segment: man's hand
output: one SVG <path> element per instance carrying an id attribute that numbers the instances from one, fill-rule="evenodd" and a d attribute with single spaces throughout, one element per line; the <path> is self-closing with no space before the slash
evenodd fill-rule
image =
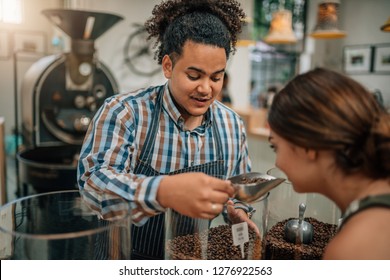
<path id="1" fill-rule="evenodd" d="M 250 219 L 245 211 L 241 209 L 236 209 L 235 210 L 233 201 L 229 200 L 226 204 L 227 204 L 227 212 L 229 219 L 232 223 L 233 224 L 241 223 L 242 222 L 246 222 L 248 223 L 248 227 L 255 231 L 257 235 L 260 235 L 260 232 L 258 228 L 255 223 L 251 220 Z"/>
<path id="2" fill-rule="evenodd" d="M 161 181 L 157 194 L 157 199 L 161 206 L 167 208 L 171 208 L 183 215 L 195 218 L 212 219 L 222 212 L 225 203 L 234 193 L 234 189 L 231 185 L 231 181 L 218 179 L 207 175 L 203 173 L 183 173 L 178 175 L 166 176 Z"/>

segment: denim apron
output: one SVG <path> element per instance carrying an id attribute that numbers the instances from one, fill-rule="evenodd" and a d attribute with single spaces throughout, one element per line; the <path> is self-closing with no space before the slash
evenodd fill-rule
<path id="1" fill-rule="evenodd" d="M 221 138 L 215 123 L 212 124 L 213 132 L 217 150 L 217 160 L 196 166 L 192 166 L 172 171 L 168 173 L 161 173 L 153 169 L 150 164 L 152 159 L 152 153 L 157 133 L 159 128 L 159 120 L 162 109 L 164 90 L 163 86 L 157 97 L 155 110 L 153 114 L 152 122 L 147 134 L 146 139 L 135 168 L 134 173 L 148 176 L 169 175 L 191 172 L 202 172 L 208 175 L 222 179 L 225 175 Z M 164 258 L 165 213 L 161 213 L 148 219 L 148 220 L 143 226 L 139 227 L 132 225 L 132 254 L 131 259 L 150 259 L 155 260 Z M 183 221 L 180 231 L 185 232 L 191 232 L 191 228 L 195 226 L 196 220 L 182 215 L 174 211 L 171 211 Z"/>

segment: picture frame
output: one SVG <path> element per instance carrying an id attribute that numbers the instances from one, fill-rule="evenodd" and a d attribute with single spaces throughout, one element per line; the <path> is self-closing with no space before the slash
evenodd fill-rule
<path id="1" fill-rule="evenodd" d="M 24 31 L 20 32 L 15 32 L 13 35 L 13 45 L 14 51 L 21 52 L 25 52 L 42 53 L 46 52 L 46 50 L 45 33 L 36 31 L 32 32 L 27 31 Z"/>
<path id="2" fill-rule="evenodd" d="M 10 37 L 10 33 L 6 31 L 0 31 L 0 60 L 5 60 L 9 58 L 10 56 L 10 42 L 11 44 Z"/>
<path id="3" fill-rule="evenodd" d="M 382 45 L 378 44 L 380 45 L 375 45 L 374 62 L 373 68 L 373 72 L 376 74 L 390 74 L 390 44 L 384 44 Z"/>
<path id="4" fill-rule="evenodd" d="M 353 45 L 351 46 L 345 46 L 343 50 L 343 58 L 344 72 L 348 74 L 366 74 L 372 72 L 373 56 L 373 45 Z"/>
<path id="5" fill-rule="evenodd" d="M 47 52 L 47 37 L 45 32 L 37 31 L 18 31 L 13 33 L 13 52 L 17 54 L 19 58 L 23 60 L 36 60 L 37 56 L 41 56 Z"/>

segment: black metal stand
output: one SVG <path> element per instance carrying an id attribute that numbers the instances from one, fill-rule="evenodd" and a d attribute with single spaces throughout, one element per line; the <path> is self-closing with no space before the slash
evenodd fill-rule
<path id="1" fill-rule="evenodd" d="M 19 131 L 18 126 L 19 128 L 18 107 L 18 85 L 17 56 L 17 52 L 14 52 L 13 55 L 14 80 L 14 103 L 15 123 L 15 127 L 14 131 L 15 137 L 15 172 L 16 184 L 17 184 L 15 193 L 16 197 L 20 197 L 21 193 L 20 187 L 19 172 L 19 164 L 17 158 L 18 149 L 19 145 Z"/>

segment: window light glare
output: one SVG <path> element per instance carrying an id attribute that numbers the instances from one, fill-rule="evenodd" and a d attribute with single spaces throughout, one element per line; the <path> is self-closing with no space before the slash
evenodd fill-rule
<path id="1" fill-rule="evenodd" d="M 17 24 L 22 22 L 22 7 L 21 0 L 0 0 L 0 21 L 4 22 L 5 23 L 13 23 Z"/>

